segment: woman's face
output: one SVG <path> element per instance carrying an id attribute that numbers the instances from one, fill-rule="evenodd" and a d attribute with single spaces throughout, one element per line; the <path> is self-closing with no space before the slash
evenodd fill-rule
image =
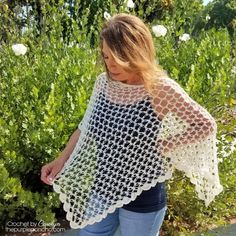
<path id="1" fill-rule="evenodd" d="M 121 66 L 116 63 L 111 54 L 108 46 L 105 41 L 104 39 L 103 41 L 102 52 L 103 58 L 110 76 L 113 80 L 115 80 L 129 84 L 142 84 L 142 82 L 136 73 L 130 72 L 125 71 Z"/>

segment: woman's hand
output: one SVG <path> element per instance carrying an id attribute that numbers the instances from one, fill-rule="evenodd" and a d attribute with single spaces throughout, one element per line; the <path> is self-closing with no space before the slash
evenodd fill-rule
<path id="1" fill-rule="evenodd" d="M 45 183 L 49 185 L 52 185 L 52 182 L 55 177 L 60 171 L 63 167 L 65 163 L 65 159 L 61 158 L 58 158 L 45 165 L 41 168 L 41 180 Z"/>
<path id="2" fill-rule="evenodd" d="M 52 182 L 55 177 L 60 171 L 63 167 L 65 163 L 68 159 L 70 156 L 72 152 L 75 147 L 80 135 L 80 130 L 78 129 L 77 128 L 71 136 L 68 143 L 65 148 L 59 156 L 58 158 L 57 158 L 51 162 L 45 165 L 41 168 L 41 180 L 45 183 L 49 185 L 52 185 Z"/>

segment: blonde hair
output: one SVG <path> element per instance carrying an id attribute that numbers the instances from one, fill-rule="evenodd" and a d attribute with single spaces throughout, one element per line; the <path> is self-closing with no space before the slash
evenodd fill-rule
<path id="1" fill-rule="evenodd" d="M 121 13 L 114 16 L 110 18 L 105 22 L 100 35 L 100 46 L 102 52 L 102 44 L 104 39 L 110 49 L 111 54 L 118 65 L 122 66 L 122 68 L 128 72 L 131 71 L 137 73 L 142 79 L 147 90 L 151 92 L 151 88 L 153 87 L 153 84 L 157 82 L 159 77 L 166 76 L 166 73 L 161 66 L 157 64 L 156 59 L 155 49 L 153 39 L 150 31 L 143 21 L 137 17 L 132 15 Z"/>

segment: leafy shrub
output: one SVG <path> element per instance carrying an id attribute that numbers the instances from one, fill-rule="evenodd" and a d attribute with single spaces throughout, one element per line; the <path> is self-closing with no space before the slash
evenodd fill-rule
<path id="1" fill-rule="evenodd" d="M 9 173 L 5 167 L 3 160 L 0 160 L 0 174 L 1 180 L 0 184 L 1 188 L 0 195 L 1 202 L 0 207 L 0 212 L 1 222 L 6 222 L 13 218 L 15 221 L 23 219 L 26 220 L 26 219 L 30 220 L 31 219 L 42 220 L 46 222 L 52 222 L 55 218 L 55 213 L 51 210 L 61 206 L 57 195 L 52 192 L 48 192 L 42 195 L 38 192 L 32 192 L 28 190 L 25 190 L 21 184 L 20 178 L 16 177 L 10 177 Z"/>
<path id="2" fill-rule="evenodd" d="M 52 208 L 59 205 L 57 201 L 53 205 L 53 200 L 56 196 L 49 192 L 50 187 L 44 185 L 40 179 L 40 170 L 43 165 L 56 157 L 81 119 L 85 110 L 95 77 L 99 72 L 96 66 L 96 54 L 87 48 L 86 43 L 82 46 L 66 47 L 59 43 L 57 45 L 34 48 L 34 50 L 29 52 L 24 56 L 20 57 L 15 56 L 9 46 L 5 47 L 1 50 L 0 89 L 2 92 L 0 95 L 0 125 L 0 154 L 4 168 L 1 173 L 6 178 L 11 182 L 5 186 L 12 186 L 15 184 L 16 191 L 11 187 L 5 187 L 14 192 L 7 193 L 6 191 L 0 191 L 0 200 L 7 201 L 8 207 L 2 209 L 6 217 L 0 217 L 1 220 L 13 218 L 16 219 L 16 215 L 29 217 L 27 211 L 39 218 L 45 219 L 45 211 L 52 214 Z M 30 207 L 32 212 L 24 208 Z M 25 209 L 25 214 L 19 213 Z M 33 206 L 38 205 L 37 210 Z M 52 216 L 47 219 L 53 220 Z"/>

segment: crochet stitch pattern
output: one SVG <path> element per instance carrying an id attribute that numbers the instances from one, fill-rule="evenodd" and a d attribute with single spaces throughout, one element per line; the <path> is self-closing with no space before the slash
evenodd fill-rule
<path id="1" fill-rule="evenodd" d="M 219 180 L 216 141 L 217 127 L 213 117 L 202 107 L 197 103 L 173 80 L 167 77 L 158 79 L 158 83 L 154 86 L 152 95 L 145 89 L 144 85 L 131 85 L 109 79 L 104 72 L 97 79 L 84 116 L 78 127 L 81 132 L 77 143 L 72 153 L 61 170 L 53 181 L 53 188 L 60 196 L 64 209 L 67 213 L 66 217 L 70 222 L 71 228 L 81 228 L 100 221 L 116 209 L 132 201 L 145 190 L 149 189 L 157 184 L 171 178 L 174 169 L 182 170 L 195 186 L 198 197 L 207 205 L 223 190 Z"/>

